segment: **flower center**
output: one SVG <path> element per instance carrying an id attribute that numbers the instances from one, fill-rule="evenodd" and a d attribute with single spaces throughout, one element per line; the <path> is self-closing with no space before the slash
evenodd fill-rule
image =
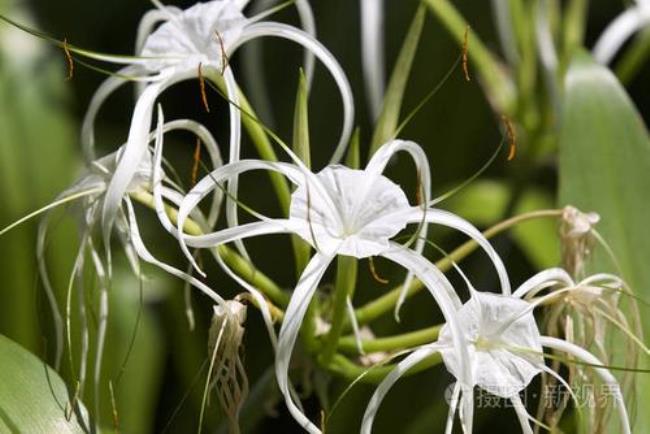
<path id="1" fill-rule="evenodd" d="M 370 175 L 364 171 L 351 169 L 343 166 L 328 166 L 316 175 L 318 186 L 313 180 L 298 187 L 292 196 L 290 211 L 290 218 L 301 223 L 300 235 L 317 248 L 327 250 L 331 248 L 341 253 L 359 257 L 371 256 L 387 248 L 389 239 L 403 229 L 404 223 L 396 219 L 392 221 L 382 218 L 401 210 L 409 208 L 408 200 L 400 187 L 382 175 Z"/>

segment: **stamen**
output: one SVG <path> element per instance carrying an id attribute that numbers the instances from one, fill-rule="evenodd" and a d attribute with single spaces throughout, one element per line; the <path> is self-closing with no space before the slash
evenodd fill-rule
<path id="1" fill-rule="evenodd" d="M 421 175 L 419 169 L 417 172 L 417 176 L 416 197 L 416 203 L 418 206 L 422 205 L 424 201 L 423 200 L 424 187 L 423 187 Z"/>
<path id="2" fill-rule="evenodd" d="M 200 90 L 201 100 L 205 110 L 208 113 L 210 113 L 210 108 L 208 103 L 206 89 L 205 80 L 202 73 L 202 63 L 199 63 L 198 68 L 198 75 Z"/>
<path id="3" fill-rule="evenodd" d="M 195 186 L 197 182 L 199 169 L 201 158 L 201 140 L 197 136 L 196 141 L 195 148 L 193 156 L 193 164 L 191 174 L 191 186 Z"/>
<path id="4" fill-rule="evenodd" d="M 74 412 L 75 407 L 79 397 L 80 391 L 80 383 L 78 380 L 76 383 L 75 392 L 72 398 L 70 399 L 66 405 L 65 412 L 65 420 L 70 421 Z"/>
<path id="5" fill-rule="evenodd" d="M 369 269 L 372 276 L 376 281 L 384 285 L 389 283 L 389 280 L 381 277 L 377 272 L 375 266 L 374 262 L 373 257 L 369 257 Z"/>
<path id="6" fill-rule="evenodd" d="M 469 73 L 468 62 L 468 55 L 469 33 L 470 27 L 468 24 L 465 29 L 463 45 L 462 50 L 462 67 L 465 79 L 469 83 L 471 80 Z"/>
<path id="7" fill-rule="evenodd" d="M 68 73 L 66 79 L 68 81 L 72 79 L 74 75 L 74 61 L 70 51 L 69 48 L 68 44 L 67 39 L 64 39 L 62 48 L 63 48 L 67 63 L 68 69 Z"/>
<path id="8" fill-rule="evenodd" d="M 221 75 L 223 75 L 226 69 L 229 64 L 229 58 L 228 58 L 223 39 L 219 31 L 215 29 L 215 33 L 219 43 L 221 52 L 221 58 L 222 66 Z"/>
<path id="9" fill-rule="evenodd" d="M 510 161 L 514 159 L 516 155 L 517 143 L 516 131 L 510 119 L 506 115 L 502 115 L 501 117 L 505 128 L 508 139 L 509 147 L 509 151 L 507 161 Z"/>

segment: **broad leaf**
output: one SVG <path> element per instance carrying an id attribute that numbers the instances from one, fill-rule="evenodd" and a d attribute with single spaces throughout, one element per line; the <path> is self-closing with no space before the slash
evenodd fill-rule
<path id="1" fill-rule="evenodd" d="M 54 370 L 49 367 L 42 361 L 19 345 L 0 334 L 0 405 L 0 432 L 43 433 L 83 433 L 89 431 L 89 422 L 86 410 L 81 403 L 77 401 L 79 410 L 68 419 L 66 415 L 66 406 L 70 399 L 68 391 L 63 381 Z"/>
<path id="2" fill-rule="evenodd" d="M 610 245 L 622 270 L 623 276 L 636 292 L 644 299 L 650 298 L 650 268 L 647 263 L 650 256 L 650 232 L 647 226 L 650 221 L 650 142 L 646 128 L 632 102 L 610 70 L 596 64 L 586 54 L 580 54 L 570 66 L 566 80 L 566 92 L 560 139 L 560 205 L 571 204 L 585 211 L 594 211 L 600 214 L 601 220 L 597 228 Z M 594 257 L 592 271 L 613 270 L 611 262 L 604 253 Z M 646 375 L 639 374 L 637 385 L 639 390 L 646 390 L 638 402 L 645 403 L 650 397 L 650 378 Z M 650 412 L 639 412 L 638 425 L 642 427 L 650 426 Z M 646 337 L 650 332 L 650 316 L 644 314 Z M 648 308 L 641 306 L 642 311 Z"/>

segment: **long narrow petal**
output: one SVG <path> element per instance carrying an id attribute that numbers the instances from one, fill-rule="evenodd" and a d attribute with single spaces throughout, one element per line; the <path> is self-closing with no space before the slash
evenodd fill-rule
<path id="1" fill-rule="evenodd" d="M 469 222 L 454 214 L 443 210 L 430 208 L 426 210 L 426 217 L 422 215 L 423 211 L 417 207 L 414 207 L 403 212 L 399 212 L 385 217 L 387 219 L 397 219 L 411 223 L 420 223 L 424 221 L 428 223 L 438 224 L 452 228 L 461 231 L 479 244 L 487 254 L 491 260 L 497 272 L 500 282 L 502 293 L 508 296 L 511 292 L 511 287 L 507 271 L 500 257 L 489 242 L 482 233 Z"/>
<path id="2" fill-rule="evenodd" d="M 510 400 L 516 413 L 518 420 L 522 429 L 522 434 L 533 434 L 533 431 L 530 425 L 529 420 L 529 415 L 521 399 L 518 394 L 517 394 L 510 398 Z"/>
<path id="3" fill-rule="evenodd" d="M 572 278 L 564 269 L 558 268 L 550 268 L 552 269 L 543 270 L 527 280 L 514 291 L 513 296 L 519 298 L 523 298 L 531 292 L 538 292 L 540 288 L 543 289 L 551 285 L 559 284 L 560 283 L 569 286 L 573 286 L 575 285 Z"/>
<path id="4" fill-rule="evenodd" d="M 354 117 L 354 102 L 351 87 L 346 75 L 336 59 L 320 42 L 304 32 L 288 25 L 270 22 L 262 22 L 247 27 L 239 39 L 230 50 L 234 51 L 238 47 L 251 40 L 267 36 L 284 38 L 295 42 L 305 47 L 317 56 L 329 70 L 339 89 L 343 103 L 343 125 L 339 142 L 331 158 L 332 163 L 338 163 L 343 157 L 352 132 Z"/>
<path id="5" fill-rule="evenodd" d="M 238 87 L 232 72 L 232 68 L 230 65 L 223 74 L 228 98 L 232 102 L 229 104 L 230 124 L 230 144 L 229 163 L 234 163 L 240 160 L 241 144 L 241 114 L 239 110 L 239 102 Z M 226 216 L 229 227 L 236 227 L 238 224 L 238 206 L 236 200 L 238 196 L 238 174 L 229 178 L 227 186 L 228 196 L 226 200 Z M 236 240 L 235 244 L 238 250 L 243 257 L 250 261 L 250 258 L 241 240 Z"/>
<path id="6" fill-rule="evenodd" d="M 164 271 L 189 283 L 204 293 L 219 305 L 225 304 L 225 300 L 214 291 L 202 282 L 192 276 L 158 260 L 151 254 L 144 244 L 139 231 L 137 222 L 131 201 L 125 198 L 131 231 L 132 241 L 135 249 L 142 260 L 158 267 Z"/>
<path id="7" fill-rule="evenodd" d="M 454 385 L 451 397 L 449 403 L 449 410 L 446 423 L 445 434 L 452 434 L 454 422 L 455 414 L 458 406 L 461 390 L 460 382 L 456 382 Z"/>
<path id="8" fill-rule="evenodd" d="M 296 405 L 289 390 L 289 365 L 297 337 L 304 317 L 321 279 L 332 260 L 332 256 L 323 255 L 316 253 L 303 272 L 293 293 L 285 314 L 279 336 L 275 367 L 277 380 L 280 390 L 284 396 L 287 407 L 294 418 L 305 430 L 312 434 L 320 434 L 320 430 L 314 425 Z"/>
<path id="9" fill-rule="evenodd" d="M 608 64 L 614 57 L 620 48 L 631 35 L 650 23 L 650 7 L 647 5 L 640 5 L 626 10 L 613 20 L 601 35 L 595 45 L 593 51 L 594 56 L 597 61 L 603 64 Z"/>
<path id="10" fill-rule="evenodd" d="M 99 87 L 94 93 L 84 117 L 81 132 L 81 137 L 82 151 L 86 162 L 96 161 L 97 157 L 95 150 L 95 121 L 99 111 L 109 96 L 113 94 L 117 89 L 129 81 L 122 75 L 128 75 L 133 71 L 133 67 L 129 66 L 122 69 L 117 73 L 120 75 L 111 76 L 104 80 Z"/>
<path id="11" fill-rule="evenodd" d="M 617 409 L 621 422 L 622 431 L 626 434 L 631 434 L 630 424 L 627 411 L 618 381 L 616 379 L 606 367 L 593 367 L 594 371 L 600 376 L 603 382 L 609 386 L 614 396 Z M 603 366 L 602 362 L 589 352 L 582 348 L 563 340 L 552 337 L 542 336 L 541 341 L 543 346 L 567 353 L 589 364 Z"/>
<path id="12" fill-rule="evenodd" d="M 471 368 L 471 363 L 467 340 L 458 321 L 457 312 L 461 306 L 461 302 L 447 278 L 437 267 L 425 258 L 409 249 L 395 243 L 391 243 L 393 248 L 381 255 L 411 271 L 422 281 L 437 303 L 441 310 L 446 322 L 449 326 L 454 344 L 454 350 L 458 352 L 458 356 L 462 378 L 457 379 L 465 386 L 472 387 L 474 383 Z"/>
<path id="13" fill-rule="evenodd" d="M 431 344 L 422 347 L 416 350 L 401 361 L 394 368 L 384 379 L 377 388 L 371 398 L 366 408 L 360 432 L 363 434 L 371 434 L 373 422 L 380 405 L 384 398 L 397 381 L 414 366 L 433 354 L 439 351 L 440 347 L 435 344 Z"/>
<path id="14" fill-rule="evenodd" d="M 380 147 L 373 155 L 365 170 L 369 174 L 368 183 L 373 183 L 373 176 L 378 176 L 384 172 L 387 164 L 396 153 L 403 151 L 408 153 L 411 157 L 416 165 L 418 178 L 416 184 L 418 189 L 422 189 L 416 193 L 422 200 L 423 205 L 428 203 L 431 197 L 431 171 L 427 156 L 422 147 L 413 141 L 394 140 Z M 395 317 L 399 321 L 399 312 L 404 301 L 414 275 L 409 271 L 402 286 L 403 290 L 396 304 L 395 311 Z M 426 244 L 426 240 L 428 231 L 428 224 L 424 223 L 418 230 L 415 248 L 415 252 L 422 253 Z"/>
<path id="15" fill-rule="evenodd" d="M 129 187 L 141 161 L 147 150 L 149 133 L 151 126 L 154 103 L 159 95 L 168 87 L 178 82 L 195 77 L 195 71 L 185 71 L 185 72 L 173 75 L 160 82 L 149 85 L 136 104 L 132 118 L 128 139 L 106 192 L 102 213 L 103 239 L 108 260 L 109 272 L 111 267 L 110 254 L 110 235 L 122 200 Z"/>
<path id="16" fill-rule="evenodd" d="M 362 66 L 365 79 L 366 91 L 371 117 L 374 122 L 378 119 L 382 107 L 385 88 L 384 31 L 384 0 L 360 0 L 360 6 L 362 57 Z"/>

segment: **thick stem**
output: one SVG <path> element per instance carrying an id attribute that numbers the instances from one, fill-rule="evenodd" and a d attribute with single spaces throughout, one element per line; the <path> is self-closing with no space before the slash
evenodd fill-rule
<path id="1" fill-rule="evenodd" d="M 365 340 L 361 340 L 361 345 L 364 352 L 369 353 L 385 351 L 391 351 L 410 348 L 436 341 L 438 337 L 442 325 L 436 325 L 436 326 L 398 335 Z M 346 336 L 339 339 L 338 344 L 338 349 L 346 354 L 358 355 L 358 347 L 354 336 Z"/>
<path id="2" fill-rule="evenodd" d="M 343 356 L 336 354 L 333 358 L 330 364 L 326 366 L 327 370 L 349 381 L 358 381 L 363 383 L 376 384 L 380 383 L 387 375 L 395 369 L 396 364 L 389 364 L 373 367 L 366 367 L 355 364 Z M 425 370 L 440 363 L 442 360 L 439 353 L 435 353 L 422 361 L 411 369 L 404 375 L 411 375 Z"/>
<path id="3" fill-rule="evenodd" d="M 322 363 L 328 364 L 336 351 L 339 340 L 344 327 L 346 315 L 348 297 L 352 297 L 356 285 L 357 277 L 357 259 L 349 256 L 339 256 L 337 263 L 337 272 L 334 297 L 333 302 L 333 310 L 330 330 L 325 339 L 321 356 Z"/>

